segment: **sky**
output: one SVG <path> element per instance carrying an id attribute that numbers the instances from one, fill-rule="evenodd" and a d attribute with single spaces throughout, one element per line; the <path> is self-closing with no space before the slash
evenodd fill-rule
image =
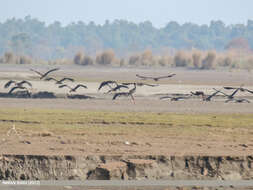
<path id="1" fill-rule="evenodd" d="M 137 23 L 147 21 L 151 21 L 154 26 L 159 28 L 164 26 L 171 21 L 176 21 L 181 24 L 188 22 L 190 22 L 201 25 L 202 24 L 209 24 L 211 20 L 222 20 L 226 25 L 243 23 L 246 24 L 249 19 L 253 20 L 253 13 L 252 9 L 253 5 L 253 0 L 6 0 L 2 0 L 0 8 L 0 22 L 4 22 L 8 19 L 15 18 L 23 18 L 28 15 L 39 20 L 49 24 L 59 20 L 64 26 L 73 22 L 82 21 L 86 23 L 93 21 L 97 24 L 104 24 L 105 20 L 112 21 L 116 19 L 122 19 Z"/>

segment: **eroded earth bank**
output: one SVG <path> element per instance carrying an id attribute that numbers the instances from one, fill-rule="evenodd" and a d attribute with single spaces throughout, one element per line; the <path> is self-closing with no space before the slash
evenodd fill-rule
<path id="1" fill-rule="evenodd" d="M 252 166 L 253 162 L 253 156 L 233 157 L 228 156 L 226 157 L 185 156 L 181 157 L 169 156 L 43 156 L 27 155 L 23 156 L 19 155 L 2 155 L 0 161 L 0 180 L 83 180 L 113 180 L 129 180 L 152 179 L 189 179 L 193 180 L 198 179 L 215 179 L 226 180 L 253 179 L 253 170 Z"/>

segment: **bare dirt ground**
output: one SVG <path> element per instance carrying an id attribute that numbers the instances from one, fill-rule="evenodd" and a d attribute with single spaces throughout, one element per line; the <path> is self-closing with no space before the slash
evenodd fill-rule
<path id="1" fill-rule="evenodd" d="M 0 76 L 0 92 L 9 92 L 2 86 L 10 79 L 20 79 L 30 80 L 33 85 L 32 92 L 45 91 L 51 91 L 63 97 L 58 99 L 26 99 L 0 98 L 0 108 L 41 108 L 94 111 L 135 112 L 153 112 L 158 113 L 169 112 L 173 113 L 230 114 L 234 113 L 249 114 L 253 114 L 253 103 L 224 103 L 224 97 L 219 97 L 211 102 L 204 102 L 197 98 L 193 99 L 176 102 L 172 102 L 168 100 L 158 100 L 163 95 L 177 93 L 184 94 L 188 94 L 192 91 L 201 90 L 208 94 L 212 93 L 214 88 L 220 89 L 223 86 L 239 86 L 243 84 L 247 87 L 253 90 L 253 74 L 246 71 L 200 71 L 180 69 L 163 69 L 105 68 L 99 69 L 82 67 L 60 66 L 61 70 L 51 75 L 56 77 L 71 76 L 77 80 L 76 84 L 81 82 L 87 85 L 88 89 L 79 90 L 78 93 L 89 95 L 98 98 L 89 100 L 71 100 L 64 98 L 68 89 L 60 89 L 52 82 L 39 81 L 37 75 L 28 69 L 33 68 L 42 71 L 58 66 L 33 66 L 1 65 Z M 6 134 L 0 134 L 1 143 L 0 144 L 1 154 L 28 154 L 51 155 L 64 155 L 68 154 L 75 155 L 97 154 L 101 155 L 110 154 L 133 154 L 137 155 L 140 154 L 188 155 L 247 155 L 252 154 L 253 146 L 253 138 L 235 139 L 229 141 L 223 140 L 222 135 L 226 138 L 226 132 L 223 131 L 221 135 L 217 136 L 211 133 L 201 137 L 175 135 L 171 134 L 166 137 L 157 135 L 149 136 L 142 135 L 140 131 L 137 135 L 127 134 L 119 134 L 117 135 L 108 133 L 96 134 L 88 133 L 72 135 L 53 135 L 42 137 L 37 135 L 23 134 L 20 138 L 14 134 L 6 138 Z M 99 83 L 104 80 L 131 81 L 141 81 L 135 77 L 136 73 L 153 76 L 164 75 L 171 73 L 176 73 L 176 76 L 170 79 L 165 79 L 160 82 L 147 81 L 148 83 L 161 84 L 159 87 L 142 87 L 138 88 L 135 96 L 137 100 L 135 104 L 128 98 L 124 98 L 112 101 L 112 95 L 104 94 L 105 90 L 100 92 L 97 91 Z M 243 135 L 247 133 L 253 134 L 250 130 L 243 130 L 228 131 L 228 133 L 237 132 Z M 253 101 L 253 96 L 249 94 L 239 93 L 239 96 L 248 98 Z M 145 125 L 142 130 L 145 131 Z"/>

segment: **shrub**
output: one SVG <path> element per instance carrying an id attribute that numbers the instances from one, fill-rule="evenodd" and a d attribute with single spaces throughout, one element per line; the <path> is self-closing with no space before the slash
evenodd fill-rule
<path id="1" fill-rule="evenodd" d="M 106 65 L 112 64 L 115 58 L 115 54 L 113 50 L 106 50 L 106 51 L 96 56 L 96 62 L 97 64 Z"/>
<path id="2" fill-rule="evenodd" d="M 215 64 L 216 54 L 212 51 L 210 52 L 208 52 L 207 56 L 203 59 L 202 63 L 202 67 L 200 68 L 205 69 L 213 69 L 215 68 Z"/>
<path id="3" fill-rule="evenodd" d="M 187 57 L 184 52 L 180 51 L 178 52 L 177 52 L 174 58 L 174 62 L 176 67 L 183 67 L 187 66 L 188 61 L 187 58 Z"/>
<path id="4" fill-rule="evenodd" d="M 193 63 L 193 67 L 197 69 L 201 68 L 201 53 L 197 52 L 199 53 L 193 53 L 192 56 Z"/>

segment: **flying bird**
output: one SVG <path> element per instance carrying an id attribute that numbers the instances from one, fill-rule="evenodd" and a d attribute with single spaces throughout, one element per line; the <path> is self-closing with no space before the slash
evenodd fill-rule
<path id="1" fill-rule="evenodd" d="M 19 89 L 26 90 L 28 93 L 28 89 L 26 87 L 20 86 L 16 86 L 12 88 L 11 89 L 8 93 L 9 94 L 13 94 L 11 93 L 17 89 Z"/>
<path id="2" fill-rule="evenodd" d="M 105 86 L 108 86 L 110 89 L 114 88 L 110 85 L 115 84 L 113 85 L 118 85 L 116 81 L 108 80 L 110 81 L 103 81 L 100 85 L 98 89 L 98 91 Z"/>
<path id="3" fill-rule="evenodd" d="M 170 99 L 172 101 L 177 101 L 187 99 L 191 98 L 188 96 L 183 96 L 175 97 L 169 96 L 165 96 L 160 98 L 161 99 Z"/>
<path id="4" fill-rule="evenodd" d="M 157 81 L 161 79 L 168 78 L 175 76 L 177 74 L 172 74 L 164 76 L 156 77 L 142 76 L 138 74 L 136 74 L 136 78 L 137 77 L 143 80 L 151 79 L 155 81 Z"/>
<path id="5" fill-rule="evenodd" d="M 242 103 L 247 102 L 245 103 L 250 103 L 250 101 L 246 99 L 238 99 L 232 98 L 234 99 L 229 99 L 224 102 L 227 103 L 231 101 L 233 101 L 237 103 Z"/>
<path id="6" fill-rule="evenodd" d="M 29 69 L 32 71 L 38 74 L 39 76 L 40 74 L 40 79 L 42 79 L 46 77 L 49 73 L 59 70 L 61 68 L 56 68 L 52 69 L 44 73 L 42 73 L 33 69 Z"/>
<path id="7" fill-rule="evenodd" d="M 253 94 L 253 91 L 250 90 L 245 88 L 242 88 L 242 84 L 241 86 L 237 88 L 238 87 L 223 87 L 224 89 L 229 90 L 235 90 L 237 93 L 239 91 L 244 92 L 248 92 Z"/>
<path id="8" fill-rule="evenodd" d="M 204 96 L 205 95 L 203 91 L 198 91 L 192 92 L 191 90 L 191 94 L 197 96 L 201 96 L 199 95 Z"/>
<path id="9" fill-rule="evenodd" d="M 113 92 L 114 91 L 115 92 L 123 88 L 128 89 L 129 87 L 125 85 L 118 85 L 114 88 L 111 88 L 107 93 Z"/>
<path id="10" fill-rule="evenodd" d="M 58 87 L 61 88 L 66 87 L 70 89 L 69 93 L 70 92 L 76 92 L 77 89 L 81 87 L 87 89 L 87 86 L 83 85 L 84 84 L 79 84 L 77 85 L 73 88 L 72 88 L 69 86 L 65 84 L 61 85 Z"/>
<path id="11" fill-rule="evenodd" d="M 202 95 L 203 101 L 211 101 L 211 99 L 219 93 L 222 91 L 218 90 L 214 89 L 215 91 L 217 91 L 212 94 L 208 96 Z"/>
<path id="12" fill-rule="evenodd" d="M 138 86 L 145 86 L 156 87 L 160 85 L 156 84 L 150 84 L 138 82 L 134 82 L 136 83 L 122 83 L 122 85 L 132 85 L 136 84 Z"/>
<path id="13" fill-rule="evenodd" d="M 52 77 L 49 77 L 44 79 L 46 81 L 51 81 L 52 80 L 56 82 L 55 84 L 62 84 L 63 81 L 69 81 L 74 82 L 74 79 L 66 77 L 65 77 L 60 80 L 58 80 Z"/>
<path id="14" fill-rule="evenodd" d="M 136 85 L 134 82 L 134 88 L 133 88 L 127 92 L 123 92 L 115 93 L 112 99 L 113 100 L 114 100 L 119 97 L 123 96 L 128 97 L 130 96 L 134 103 L 135 105 L 135 100 L 133 96 L 133 95 L 136 91 Z"/>
<path id="15" fill-rule="evenodd" d="M 7 82 L 4 86 L 4 88 L 8 88 L 11 84 L 15 84 L 15 86 L 20 87 L 24 85 L 22 84 L 26 84 L 30 86 L 31 88 L 32 86 L 33 85 L 29 82 L 25 80 L 24 80 L 20 82 L 14 81 L 15 80 L 11 80 Z"/>

